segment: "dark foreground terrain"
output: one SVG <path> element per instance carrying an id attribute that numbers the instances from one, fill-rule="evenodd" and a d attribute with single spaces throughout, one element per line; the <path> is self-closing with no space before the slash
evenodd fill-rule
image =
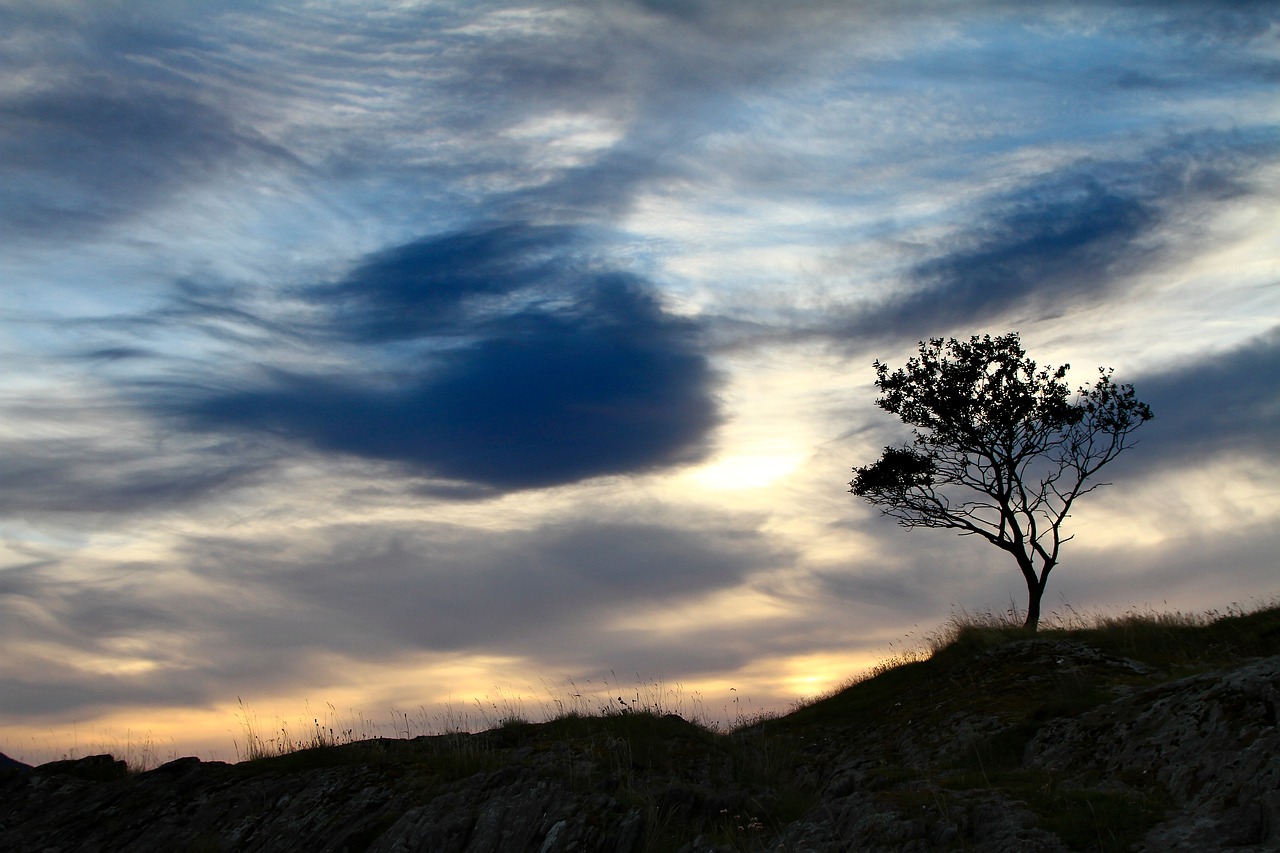
<path id="1" fill-rule="evenodd" d="M 0 849 L 20 851 L 520 851 L 857 851 L 1280 850 L 1280 608 L 1196 623 L 1159 617 L 1113 620 L 1092 629 L 1043 631 L 1034 639 L 1006 627 L 959 626 L 929 659 L 900 665 L 787 716 L 721 735 L 673 716 L 637 712 L 506 725 L 484 733 L 355 742 L 236 764 L 183 759 L 135 775 L 107 755 L 30 767 L 0 760 Z"/>

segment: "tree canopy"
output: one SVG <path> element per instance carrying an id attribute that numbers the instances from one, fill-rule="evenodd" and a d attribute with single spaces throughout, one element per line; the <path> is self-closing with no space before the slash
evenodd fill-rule
<path id="1" fill-rule="evenodd" d="M 1115 383 L 1111 369 L 1100 368 L 1097 381 L 1072 393 L 1065 379 L 1069 365 L 1042 369 L 1026 355 L 1018 334 L 920 342 L 918 355 L 895 371 L 877 359 L 878 405 L 912 427 L 913 441 L 900 447 L 886 447 L 880 459 L 870 465 L 855 468 L 849 491 L 877 506 L 904 527 L 952 528 L 962 535 L 977 535 L 1013 556 L 1028 586 L 1027 628 L 1035 631 L 1040 617 L 1040 603 L 1050 572 L 1058 564 L 1061 546 L 1073 537 L 1064 534 L 1063 524 L 1076 500 L 1106 483 L 1095 480 L 1099 471 L 1134 443 L 1132 432 L 1153 417 L 1150 407 L 1136 399 L 1132 385 Z"/>

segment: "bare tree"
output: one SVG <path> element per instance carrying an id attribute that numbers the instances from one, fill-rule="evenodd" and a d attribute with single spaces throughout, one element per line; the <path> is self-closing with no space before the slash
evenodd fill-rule
<path id="1" fill-rule="evenodd" d="M 1062 531 L 1075 500 L 1106 483 L 1094 481 L 1099 471 L 1133 443 L 1132 431 L 1153 417 L 1149 406 L 1136 400 L 1132 386 L 1114 383 L 1111 369 L 1101 369 L 1095 385 L 1080 388 L 1073 399 L 1064 378 L 1069 367 L 1039 369 L 1022 348 L 1017 332 L 997 337 L 973 337 L 966 341 L 934 339 L 919 344 L 919 354 L 895 372 L 876 360 L 878 405 L 912 427 L 914 441 L 901 447 L 886 447 L 881 458 L 869 466 L 855 468 L 850 491 L 880 508 L 904 527 L 952 528 L 964 535 L 977 535 L 1013 556 L 1029 589 L 1025 627 L 1035 632 L 1040 618 L 1042 596 L 1063 544 L 1073 538 Z"/>

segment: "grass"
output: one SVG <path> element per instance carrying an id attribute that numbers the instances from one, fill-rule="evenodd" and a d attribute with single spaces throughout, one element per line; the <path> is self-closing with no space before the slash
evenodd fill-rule
<path id="1" fill-rule="evenodd" d="M 1271 599 L 1249 610 L 1235 604 L 1225 612 L 1187 613 L 1130 610 L 1120 614 L 1069 612 L 1045 618 L 1036 634 L 1027 632 L 1017 611 L 955 612 L 940 628 L 911 645 L 903 645 L 871 669 L 820 696 L 798 705 L 774 727 L 794 732 L 817 726 L 901 718 L 928 722 L 931 713 L 910 711 L 912 702 L 925 706 L 946 699 L 948 709 L 997 713 L 1035 727 L 1052 718 L 1080 712 L 1110 698 L 1112 684 L 1101 684 L 1080 673 L 1064 673 L 1049 679 L 1032 667 L 1005 666 L 1003 684 L 957 684 L 954 668 L 984 653 L 1023 640 L 1072 641 L 1155 668 L 1157 680 L 1221 667 L 1244 658 L 1280 654 L 1280 600 Z"/>
<path id="2" fill-rule="evenodd" d="M 1270 599 L 1249 608 L 1234 603 L 1224 611 L 1212 610 L 1200 613 L 1130 609 L 1121 613 L 1081 613 L 1071 608 L 1043 619 L 1035 638 L 1080 641 L 1097 649 L 1159 667 L 1209 668 L 1245 657 L 1269 655 L 1280 652 L 1280 599 Z M 968 613 L 960 610 L 937 632 L 928 638 L 928 658 L 941 654 L 972 653 L 1030 636 L 1016 611 Z"/>
<path id="3" fill-rule="evenodd" d="M 725 732 L 772 717 L 768 712 L 753 712 L 736 698 L 721 719 L 712 719 L 700 694 L 659 679 L 622 686 L 613 671 L 606 678 L 579 683 L 568 679 L 558 691 L 546 682 L 541 685 L 548 697 L 538 703 L 496 687 L 493 694 L 475 698 L 466 707 L 447 704 L 435 714 L 422 707 L 412 713 L 392 708 L 382 723 L 353 710 L 344 720 L 332 704 L 326 704 L 324 713 L 314 714 L 309 710 L 292 723 L 277 717 L 267 725 L 238 697 L 238 720 L 243 738 L 232 740 L 237 762 L 270 758 L 299 751 L 346 745 L 374 739 L 403 739 L 480 732 L 523 723 L 552 721 L 567 718 L 610 717 L 643 714 L 662 716 L 673 714 L 713 731 Z"/>
<path id="4" fill-rule="evenodd" d="M 867 671 L 814 698 L 798 704 L 792 711 L 821 703 L 847 691 L 851 687 L 871 681 L 899 669 L 906 670 L 935 659 L 969 655 L 1027 638 L 1079 641 L 1104 651 L 1158 667 L 1211 668 L 1243 658 L 1280 653 L 1280 598 L 1266 599 L 1248 608 L 1235 602 L 1224 611 L 1211 610 L 1199 613 L 1130 609 L 1118 614 L 1104 612 L 1082 613 L 1068 606 L 1063 613 L 1051 613 L 1041 620 L 1038 631 L 1032 634 L 1024 627 L 1023 616 L 1016 609 L 979 611 L 955 610 L 943 625 L 912 644 L 890 645 L 890 653 Z M 892 680 L 901 682 L 904 672 Z"/>
<path id="5" fill-rule="evenodd" d="M 83 732 L 73 728 L 71 733 L 72 745 L 60 747 L 43 746 L 33 738 L 33 749 L 47 757 L 36 760 L 40 763 L 68 760 L 76 760 L 95 755 L 110 755 L 125 762 L 131 774 L 144 772 L 179 757 L 176 748 L 172 741 L 166 745 L 157 741 L 151 732 L 138 733 L 127 729 L 122 740 L 118 735 L 96 735 L 93 730 Z M 25 760 L 20 753 L 9 756 L 18 760 Z"/>

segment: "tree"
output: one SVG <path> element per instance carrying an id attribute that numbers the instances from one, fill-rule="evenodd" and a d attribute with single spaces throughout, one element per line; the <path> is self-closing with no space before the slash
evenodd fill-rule
<path id="1" fill-rule="evenodd" d="M 1105 484 L 1094 480 L 1099 471 L 1133 443 L 1132 432 L 1153 417 L 1149 405 L 1135 400 L 1133 386 L 1114 383 L 1111 369 L 1101 369 L 1095 385 L 1080 388 L 1073 399 L 1064 378 L 1069 367 L 1039 369 L 1026 355 L 1016 332 L 1000 336 L 971 337 L 968 341 L 933 339 L 919 344 L 919 354 L 893 373 L 877 359 L 878 405 L 912 427 L 914 441 L 901 447 L 886 447 L 879 461 L 855 469 L 850 491 L 879 507 L 903 527 L 948 528 L 984 539 L 1013 556 L 1029 590 L 1025 627 L 1034 633 L 1038 625 L 1042 596 L 1063 544 L 1073 537 L 1063 535 L 1063 524 L 1076 500 Z"/>

